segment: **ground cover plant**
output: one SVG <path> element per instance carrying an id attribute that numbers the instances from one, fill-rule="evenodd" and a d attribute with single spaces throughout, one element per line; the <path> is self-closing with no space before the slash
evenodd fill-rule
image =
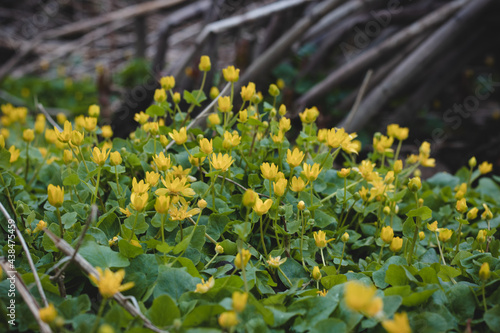
<path id="1" fill-rule="evenodd" d="M 99 107 L 91 104 L 86 115 L 70 121 L 59 115 L 56 123 L 42 114 L 32 115 L 24 108 L 2 104 L 0 143 L 0 200 L 4 217 L 0 220 L 3 231 L 0 292 L 2 327 L 13 331 L 140 332 L 158 331 L 189 332 L 289 332 L 433 332 L 456 331 L 500 331 L 499 241 L 496 237 L 500 189 L 490 163 L 473 158 L 455 175 L 440 173 L 422 182 L 419 168 L 434 167 L 430 144 L 424 141 L 415 155 L 400 156 L 400 149 L 410 130 L 394 124 L 373 136 L 373 149 L 364 160 L 358 157 L 361 146 L 354 133 L 346 133 L 342 128 L 318 129 L 315 123 L 320 111 L 311 107 L 300 113 L 301 131 L 297 138 L 287 137 L 292 125 L 285 106 L 280 103 L 280 88 L 272 83 L 264 97 L 250 81 L 237 92 L 233 84 L 239 80 L 239 70 L 229 66 L 221 73 L 228 84 L 221 95 L 215 86 L 208 97 L 203 93 L 205 79 L 198 91 L 176 91 L 174 77 L 162 77 L 153 105 L 134 117 L 140 126 L 128 139 L 113 138 L 110 126 L 99 126 Z M 214 100 L 199 117 L 192 119 L 192 113 L 208 98 Z M 202 57 L 198 68 L 206 75 L 211 69 L 210 58 Z M 206 126 L 192 126 L 207 113 Z M 15 302 L 14 313 L 7 307 Z M 181 111 L 181 101 L 189 106 Z"/>

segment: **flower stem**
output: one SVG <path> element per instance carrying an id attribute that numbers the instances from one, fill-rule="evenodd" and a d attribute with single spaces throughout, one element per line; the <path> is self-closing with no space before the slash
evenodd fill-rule
<path id="1" fill-rule="evenodd" d="M 99 185 L 100 181 L 101 170 L 101 166 L 98 166 L 98 170 L 96 186 L 95 193 L 92 199 L 92 205 L 95 204 L 97 198 Z"/>
<path id="2" fill-rule="evenodd" d="M 105 307 L 108 299 L 106 298 L 104 298 L 101 303 L 98 313 L 93 326 L 91 330 L 91 333 L 95 333 L 98 327 Z"/>
<path id="3" fill-rule="evenodd" d="M 56 211 L 59 224 L 60 230 L 60 235 L 61 239 L 63 239 L 64 233 L 64 228 L 63 228 L 61 216 L 60 211 L 58 207 L 56 207 Z"/>
<path id="4" fill-rule="evenodd" d="M 260 230 L 261 242 L 265 256 L 266 257 L 268 257 L 267 251 L 264 240 L 263 223 L 262 214 L 260 217 Z"/>
<path id="5" fill-rule="evenodd" d="M 482 285 L 482 297 L 484 310 L 486 313 L 487 309 L 486 299 L 485 292 L 485 282 L 483 282 Z"/>
<path id="6" fill-rule="evenodd" d="M 342 253 L 340 259 L 340 261 L 336 274 L 340 274 L 339 273 L 343 259 L 344 252 L 345 250 L 346 242 L 344 242 L 343 247 Z"/>
<path id="7" fill-rule="evenodd" d="M 323 252 L 323 248 L 320 249 L 321 255 L 323 266 L 326 266 Z"/>
<path id="8" fill-rule="evenodd" d="M 133 226 L 131 230 L 130 236 L 128 240 L 129 243 L 132 239 L 134 234 L 135 229 L 138 219 L 139 212 L 137 211 L 136 210 L 136 214 Z"/>
<path id="9" fill-rule="evenodd" d="M 377 262 L 379 264 L 380 264 L 383 253 L 383 250 L 385 246 L 385 243 L 383 243 L 381 247 L 381 248 Z"/>
<path id="10" fill-rule="evenodd" d="M 26 182 L 28 181 L 27 177 L 28 179 L 29 160 L 29 141 L 26 145 L 26 161 L 25 176 L 25 180 Z"/>
<path id="11" fill-rule="evenodd" d="M 288 277 L 287 276 L 282 270 L 281 267 L 278 266 L 279 273 L 280 271 L 281 273 L 285 278 L 287 282 L 288 282 L 291 287 L 292 285 L 292 284 Z"/>

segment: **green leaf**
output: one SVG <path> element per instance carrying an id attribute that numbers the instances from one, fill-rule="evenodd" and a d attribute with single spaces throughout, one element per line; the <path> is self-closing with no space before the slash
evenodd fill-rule
<path id="1" fill-rule="evenodd" d="M 184 292 L 193 291 L 196 289 L 196 284 L 201 282 L 199 278 L 192 277 L 186 270 L 185 268 L 176 268 L 164 266 L 159 266 L 159 274 L 156 286 L 153 293 L 154 297 L 158 297 L 163 294 L 167 294 L 171 296 L 174 300 L 178 300 Z"/>
<path id="2" fill-rule="evenodd" d="M 75 186 L 79 184 L 80 182 L 80 180 L 77 174 L 76 173 L 72 173 L 72 174 L 68 176 L 63 179 L 63 185 L 66 186 Z"/>
<path id="3" fill-rule="evenodd" d="M 423 221 L 431 218 L 432 216 L 432 210 L 428 207 L 424 206 L 422 207 L 418 207 L 420 208 L 410 210 L 407 214 L 408 217 L 420 217 L 422 220 Z"/>
<path id="4" fill-rule="evenodd" d="M 462 322 L 466 322 L 468 318 L 473 318 L 476 307 L 476 300 L 474 295 L 469 286 L 460 282 L 455 285 L 452 285 L 449 291 L 446 296 L 448 297 L 448 309 L 456 316 L 458 320 Z"/>
<path id="5" fill-rule="evenodd" d="M 139 299 L 149 296 L 154 287 L 159 274 L 158 269 L 159 265 L 155 254 L 142 254 L 131 260 L 130 265 L 124 269 L 126 272 L 125 277 L 127 281 L 134 282 L 134 287 L 126 292 L 126 293 L 134 296 Z"/>
<path id="6" fill-rule="evenodd" d="M 320 321 L 328 318 L 330 315 L 336 308 L 339 303 L 339 298 L 333 295 L 328 295 L 324 297 L 320 297 L 314 296 L 301 299 L 289 306 L 288 311 L 294 311 L 301 310 L 306 312 L 302 316 L 296 319 L 293 326 L 295 331 L 302 332 L 308 329 Z"/>
<path id="7" fill-rule="evenodd" d="M 128 258 L 134 258 L 144 253 L 142 247 L 138 247 L 132 244 L 126 240 L 125 239 L 121 239 L 118 243 L 119 249 L 119 253 Z"/>
<path id="8" fill-rule="evenodd" d="M 10 167 L 10 157 L 11 155 L 9 151 L 5 149 L 1 149 L 3 150 L 0 150 L 0 169 L 3 169 L 8 170 Z"/>
<path id="9" fill-rule="evenodd" d="M 412 217 L 410 217 L 404 222 L 403 227 L 403 235 L 408 238 L 412 239 L 414 235 L 415 231 L 416 225 Z"/>
<path id="10" fill-rule="evenodd" d="M 433 268 L 429 267 L 423 267 L 418 273 L 418 274 L 422 279 L 424 283 L 431 284 L 439 284 L 439 280 L 436 272 Z"/>
<path id="11" fill-rule="evenodd" d="M 347 327 L 345 323 L 341 320 L 336 318 L 327 318 L 316 323 L 312 329 L 308 332 L 315 333 L 327 333 L 331 332 L 340 333 L 347 332 Z"/>
<path id="12" fill-rule="evenodd" d="M 491 330 L 496 333 L 500 332 L 500 305 L 495 305 L 495 306 L 487 310 L 484 315 L 484 319 L 486 323 Z"/>
<path id="13" fill-rule="evenodd" d="M 159 106 L 154 104 L 153 104 L 146 109 L 145 113 L 152 117 L 156 116 L 163 117 L 165 114 L 165 110 Z"/>
<path id="14" fill-rule="evenodd" d="M 58 307 L 58 311 L 64 318 L 69 319 L 75 317 L 79 314 L 89 311 L 91 307 L 91 303 L 88 294 L 82 294 L 75 298 L 69 298 L 60 303 Z"/>
<path id="15" fill-rule="evenodd" d="M 443 317 L 436 313 L 430 312 L 415 312 L 410 314 L 410 321 L 412 324 L 412 328 L 413 332 L 439 333 L 446 332 L 448 327 L 448 325 L 446 321 Z"/>
<path id="16" fill-rule="evenodd" d="M 202 324 L 206 322 L 208 327 L 211 320 L 215 323 L 217 316 L 226 310 L 220 305 L 200 305 L 195 307 L 191 312 L 187 314 L 183 322 L 183 327 L 198 327 Z"/>
<path id="17" fill-rule="evenodd" d="M 330 289 L 335 285 L 341 284 L 347 281 L 347 277 L 346 276 L 342 274 L 343 275 L 336 275 L 326 276 L 322 278 L 321 279 L 321 283 L 325 289 Z"/>
<path id="18" fill-rule="evenodd" d="M 185 101 L 189 104 L 193 104 L 197 106 L 201 106 L 201 104 L 200 103 L 207 99 L 203 91 L 195 90 L 191 92 L 186 91 L 185 89 L 183 95 Z"/>
<path id="19" fill-rule="evenodd" d="M 63 215 L 61 217 L 62 225 L 63 223 L 65 229 L 69 229 L 70 228 L 77 222 L 77 214 L 76 212 L 72 212 L 70 213 L 66 213 Z"/>
<path id="20" fill-rule="evenodd" d="M 108 246 L 101 246 L 94 242 L 88 241 L 83 243 L 78 253 L 81 255 L 95 267 L 108 268 L 126 267 L 130 264 L 128 259 L 120 253 L 112 251 Z"/>
<path id="21" fill-rule="evenodd" d="M 403 300 L 402 304 L 406 306 L 416 306 L 422 304 L 428 300 L 437 289 L 438 288 L 434 289 L 429 289 L 418 292 L 414 292 L 411 294 L 403 298 Z"/>
<path id="22" fill-rule="evenodd" d="M 165 294 L 154 299 L 151 308 L 146 312 L 147 317 L 151 320 L 153 324 L 162 328 L 171 325 L 175 319 L 180 318 L 180 311 L 172 298 L 169 295 Z"/>
<path id="23" fill-rule="evenodd" d="M 222 246 L 224 250 L 224 254 L 229 255 L 235 255 L 237 252 L 237 244 L 234 242 L 228 239 L 226 239 L 221 242 L 218 244 Z"/>
<path id="24" fill-rule="evenodd" d="M 460 270 L 457 269 L 450 266 L 448 266 L 442 265 L 438 274 L 438 278 L 439 276 L 444 282 L 448 282 L 452 280 L 451 279 L 460 275 Z"/>
<path id="25" fill-rule="evenodd" d="M 393 286 L 402 286 L 407 284 L 408 280 L 406 273 L 403 267 L 398 265 L 393 264 L 388 267 L 386 274 L 385 282 Z"/>

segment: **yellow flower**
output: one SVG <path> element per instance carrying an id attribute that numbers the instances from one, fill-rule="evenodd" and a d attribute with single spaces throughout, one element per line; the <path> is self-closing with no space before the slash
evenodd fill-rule
<path id="1" fill-rule="evenodd" d="M 198 208 L 203 209 L 207 207 L 207 201 L 203 199 L 199 199 L 197 203 Z"/>
<path id="2" fill-rule="evenodd" d="M 212 100 L 216 98 L 220 93 L 219 89 L 215 86 L 212 86 L 210 90 L 209 95 Z"/>
<path id="3" fill-rule="evenodd" d="M 67 120 L 67 118 L 65 114 L 61 112 L 56 115 L 56 117 L 57 123 L 61 125 L 65 124 L 65 123 Z"/>
<path id="4" fill-rule="evenodd" d="M 110 163 L 112 166 L 116 166 L 121 164 L 122 163 L 122 159 L 121 154 L 117 151 L 110 153 Z"/>
<path id="5" fill-rule="evenodd" d="M 251 255 L 249 251 L 245 249 L 242 249 L 236 256 L 234 260 L 234 264 L 236 268 L 241 269 L 247 265 L 251 257 Z"/>
<path id="6" fill-rule="evenodd" d="M 280 131 L 285 132 L 289 131 L 291 128 L 291 122 L 289 118 L 283 117 L 279 120 L 279 124 L 278 126 Z"/>
<path id="7" fill-rule="evenodd" d="M 425 239 L 425 235 L 424 231 L 420 231 L 419 234 L 419 238 L 420 240 L 424 240 Z"/>
<path id="8" fill-rule="evenodd" d="M 168 138 L 164 135 L 160 135 L 159 138 L 160 142 L 163 147 L 166 147 L 167 146 L 169 142 Z"/>
<path id="9" fill-rule="evenodd" d="M 207 120 L 209 127 L 213 127 L 221 124 L 221 120 L 218 114 L 216 113 L 211 113 L 207 118 Z"/>
<path id="10" fill-rule="evenodd" d="M 287 110 L 285 105 L 283 104 L 281 104 L 278 110 L 278 112 L 280 116 L 284 116 L 286 114 Z"/>
<path id="11" fill-rule="evenodd" d="M 311 107 L 313 108 L 307 108 L 301 113 L 299 113 L 300 118 L 302 122 L 302 123 L 307 124 L 313 123 L 317 118 L 319 115 L 319 110 L 315 107 Z"/>
<path id="12" fill-rule="evenodd" d="M 184 205 L 180 208 L 174 207 L 173 206 L 169 213 L 172 220 L 177 221 L 181 221 L 191 217 L 200 213 L 202 211 L 198 208 L 196 208 L 188 210 L 189 206 L 188 205 Z"/>
<path id="13" fill-rule="evenodd" d="M 298 202 L 297 206 L 298 210 L 303 211 L 305 209 L 305 205 L 304 200 L 303 202 L 302 200 Z"/>
<path id="14" fill-rule="evenodd" d="M 113 132 L 111 126 L 107 125 L 104 126 L 103 125 L 101 129 L 103 138 L 108 139 L 112 137 L 113 136 Z"/>
<path id="15" fill-rule="evenodd" d="M 98 278 L 93 275 L 88 276 L 93 283 L 97 285 L 100 293 L 104 298 L 109 298 L 113 297 L 116 293 L 124 291 L 130 289 L 134 286 L 134 282 L 129 282 L 122 285 L 122 282 L 125 275 L 125 270 L 121 269 L 114 273 L 107 267 L 103 273 L 103 269 L 97 266 Z"/>
<path id="16" fill-rule="evenodd" d="M 72 127 L 71 123 L 69 121 L 65 121 L 64 124 L 64 128 L 63 132 L 56 132 L 58 140 L 64 143 L 68 143 L 70 140 L 71 139 Z"/>
<path id="17" fill-rule="evenodd" d="M 270 180 L 274 180 L 276 178 L 278 171 L 278 166 L 273 163 L 270 164 L 266 162 L 267 163 L 263 163 L 260 167 L 260 169 L 262 173 L 263 178 Z"/>
<path id="18" fill-rule="evenodd" d="M 358 193 L 362 199 L 364 201 L 368 201 L 368 196 L 369 190 L 363 186 L 362 187 L 358 192 Z"/>
<path id="19" fill-rule="evenodd" d="M 243 123 L 247 122 L 248 118 L 248 113 L 247 109 L 243 109 L 245 110 L 240 111 L 238 115 L 239 117 L 239 122 Z"/>
<path id="20" fill-rule="evenodd" d="M 348 233 L 346 231 L 341 237 L 341 241 L 345 243 L 348 242 L 350 237 Z"/>
<path id="21" fill-rule="evenodd" d="M 314 163 L 311 167 L 309 164 L 304 163 L 303 165 L 303 169 L 302 173 L 308 181 L 312 181 L 316 180 L 322 170 L 322 169 L 318 163 Z"/>
<path id="22" fill-rule="evenodd" d="M 154 94 L 154 98 L 155 102 L 160 103 L 165 102 L 167 97 L 166 95 L 166 91 L 162 88 L 163 89 L 156 89 Z"/>
<path id="23" fill-rule="evenodd" d="M 88 109 L 88 115 L 91 117 L 95 117 L 95 118 L 99 117 L 100 113 L 100 107 L 98 105 L 94 104 L 92 105 L 90 105 Z"/>
<path id="24" fill-rule="evenodd" d="M 403 169 L 403 165 L 402 160 L 398 160 L 394 162 L 394 164 L 393 169 L 395 174 L 399 174 L 402 170 Z"/>
<path id="25" fill-rule="evenodd" d="M 211 64 L 210 57 L 206 55 L 202 55 L 200 59 L 199 68 L 200 71 L 207 72 L 211 70 Z"/>
<path id="26" fill-rule="evenodd" d="M 218 155 L 214 153 L 211 156 L 211 160 L 210 162 L 213 168 L 214 168 L 223 172 L 227 171 L 230 167 L 234 161 L 234 160 L 230 155 L 226 154 L 219 153 Z"/>
<path id="27" fill-rule="evenodd" d="M 480 164 L 478 168 L 481 174 L 485 174 L 491 172 L 493 168 L 493 167 L 492 163 L 487 163 L 489 162 L 485 161 L 484 162 Z"/>
<path id="28" fill-rule="evenodd" d="M 110 247 L 114 245 L 118 242 L 118 238 L 119 237 L 115 236 L 113 238 L 108 240 L 108 244 Z"/>
<path id="29" fill-rule="evenodd" d="M 173 89 L 175 86 L 175 77 L 171 76 L 166 76 L 168 77 L 162 77 L 160 80 L 160 85 L 161 85 L 163 89 L 168 90 Z"/>
<path id="30" fill-rule="evenodd" d="M 146 172 L 145 181 L 152 187 L 156 186 L 159 180 L 160 176 L 160 174 L 153 171 L 151 172 Z"/>
<path id="31" fill-rule="evenodd" d="M 132 214 L 128 208 L 125 209 L 120 207 L 119 209 L 121 213 L 123 213 L 126 217 L 130 217 Z"/>
<path id="32" fill-rule="evenodd" d="M 380 137 L 375 136 L 373 139 L 373 146 L 376 151 L 380 153 L 391 152 L 392 152 L 392 149 L 390 149 L 393 143 L 393 137 L 387 137 L 383 135 L 380 135 Z"/>
<path id="33" fill-rule="evenodd" d="M 178 103 L 182 100 L 181 99 L 180 93 L 176 92 L 173 95 L 172 99 L 175 104 L 180 104 Z"/>
<path id="34" fill-rule="evenodd" d="M 479 278 L 484 281 L 487 281 L 490 277 L 491 276 L 489 263 L 488 262 L 484 262 L 481 266 L 479 272 Z"/>
<path id="35" fill-rule="evenodd" d="M 8 151 L 10 152 L 10 163 L 13 163 L 17 161 L 20 155 L 20 150 L 18 149 L 13 145 L 11 146 L 10 146 Z"/>
<path id="36" fill-rule="evenodd" d="M 376 313 L 382 310 L 382 301 L 380 297 L 375 297 L 376 289 L 374 286 L 367 286 L 360 282 L 354 281 L 350 281 L 345 285 L 344 299 L 346 304 L 349 309 L 363 313 L 373 317 Z"/>
<path id="37" fill-rule="evenodd" d="M 255 83 L 251 82 L 250 81 L 246 87 L 244 85 L 241 89 L 241 94 L 240 92 L 243 101 L 250 101 L 255 93 L 256 89 Z"/>
<path id="38" fill-rule="evenodd" d="M 23 140 L 28 143 L 33 141 L 34 139 L 34 131 L 31 129 L 27 129 L 23 131 Z"/>
<path id="39" fill-rule="evenodd" d="M 33 233 L 40 231 L 41 231 L 47 227 L 47 223 L 45 221 L 41 220 L 37 223 L 37 225 L 33 231 Z"/>
<path id="40" fill-rule="evenodd" d="M 6 148 L 5 147 L 5 140 L 4 136 L 0 134 L 0 149 Z"/>
<path id="41" fill-rule="evenodd" d="M 142 194 L 148 191 L 150 185 L 149 184 L 144 182 L 144 180 L 137 182 L 137 180 L 134 176 L 132 183 L 132 192 L 138 194 Z"/>
<path id="42" fill-rule="evenodd" d="M 468 207 L 467 206 L 466 200 L 464 197 L 456 202 L 456 209 L 458 212 L 463 214 L 463 213 L 467 212 Z"/>
<path id="43" fill-rule="evenodd" d="M 390 333 L 410 333 L 412 332 L 408 319 L 406 312 L 401 312 L 403 313 L 395 313 L 394 315 L 394 319 L 392 320 L 384 320 L 382 321 L 382 325 L 387 332 Z"/>
<path id="44" fill-rule="evenodd" d="M 202 293 L 202 294 L 206 293 L 214 286 L 215 282 L 213 276 L 212 276 L 205 282 L 203 278 L 202 277 L 202 282 L 197 284 L 195 292 L 198 293 Z"/>
<path id="45" fill-rule="evenodd" d="M 45 116 L 42 114 L 38 114 L 34 126 L 35 132 L 40 134 L 43 133 L 44 129 L 45 129 L 46 121 Z"/>
<path id="46" fill-rule="evenodd" d="M 409 133 L 409 129 L 405 127 L 401 127 L 400 128 L 398 124 L 391 124 L 387 126 L 387 135 L 391 137 L 395 138 L 401 141 L 406 140 L 408 137 Z"/>
<path id="47" fill-rule="evenodd" d="M 257 215 L 261 216 L 267 213 L 271 207 L 273 202 L 272 199 L 268 199 L 264 202 L 259 198 L 257 198 L 255 203 L 253 207 L 253 209 L 257 214 Z"/>
<path id="48" fill-rule="evenodd" d="M 199 143 L 200 149 L 202 152 L 208 155 L 212 153 L 213 151 L 213 143 L 211 138 L 209 142 L 209 140 L 205 138 L 202 138 Z"/>
<path id="49" fill-rule="evenodd" d="M 341 170 L 337 172 L 337 175 L 341 178 L 345 178 L 349 176 L 351 169 L 349 168 L 342 168 Z"/>
<path id="50" fill-rule="evenodd" d="M 326 238 L 326 234 L 324 231 L 320 230 L 321 231 L 313 232 L 313 236 L 315 241 L 316 246 L 321 249 L 325 248 L 328 245 L 326 244 L 334 240 L 333 238 L 327 241 Z"/>
<path id="51" fill-rule="evenodd" d="M 438 228 L 439 236 L 439 240 L 443 242 L 447 242 L 451 237 L 453 233 L 453 231 L 449 229 L 445 228 L 440 228 L 439 230 Z"/>
<path id="52" fill-rule="evenodd" d="M 493 217 L 493 215 L 491 211 L 488 206 L 484 203 L 483 202 L 483 206 L 485 210 L 481 215 L 481 218 L 484 220 L 491 220 Z"/>
<path id="53" fill-rule="evenodd" d="M 98 147 L 94 147 L 91 158 L 93 162 L 100 166 L 103 166 L 105 163 L 107 159 L 110 152 L 109 149 L 107 152 L 104 147 L 101 151 Z"/>
<path id="54" fill-rule="evenodd" d="M 295 176 L 291 179 L 291 183 L 290 187 L 293 192 L 299 192 L 303 191 L 305 187 L 305 183 L 303 179 L 299 177 L 295 177 Z"/>
<path id="55" fill-rule="evenodd" d="M 63 152 L 63 162 L 66 164 L 70 164 L 73 160 L 73 155 L 71 151 L 72 150 L 66 149 Z"/>
<path id="56" fill-rule="evenodd" d="M 169 135 L 176 143 L 177 145 L 181 145 L 185 143 L 187 140 L 187 131 L 186 127 L 183 127 L 178 131 L 174 129 Z"/>
<path id="57" fill-rule="evenodd" d="M 394 232 L 391 226 L 386 226 L 382 228 L 380 235 L 381 239 L 387 244 L 390 244 L 392 241 L 394 236 Z"/>
<path id="58" fill-rule="evenodd" d="M 392 240 L 390 245 L 389 248 L 392 252 L 398 252 L 401 250 L 403 243 L 403 239 L 399 237 L 394 237 Z"/>
<path id="59" fill-rule="evenodd" d="M 84 138 L 84 134 L 83 133 L 76 130 L 73 130 L 71 133 L 71 137 L 70 141 L 72 145 L 76 146 L 80 146 L 83 142 Z"/>
<path id="60" fill-rule="evenodd" d="M 97 118 L 89 117 L 85 117 L 85 119 L 84 127 L 86 131 L 91 132 L 95 130 L 97 125 Z"/>
<path id="61" fill-rule="evenodd" d="M 56 186 L 49 184 L 48 189 L 48 200 L 51 205 L 57 208 L 62 206 L 62 205 L 64 201 L 64 187 Z"/>
<path id="62" fill-rule="evenodd" d="M 312 274 L 312 278 L 317 281 L 321 279 L 322 275 L 318 266 L 314 266 Z"/>
<path id="63" fill-rule="evenodd" d="M 231 133 L 227 131 L 224 134 L 223 147 L 226 149 L 237 147 L 240 143 L 241 142 L 241 138 L 236 130 Z"/>
<path id="64" fill-rule="evenodd" d="M 154 162 L 159 170 L 161 171 L 165 171 L 171 167 L 171 161 L 170 156 L 165 157 L 164 153 L 162 152 L 159 153 L 161 154 L 156 154 L 153 158 Z"/>
<path id="65" fill-rule="evenodd" d="M 39 313 L 40 318 L 43 322 L 51 324 L 49 323 L 51 323 L 55 320 L 57 316 L 57 312 L 53 304 L 51 303 L 47 306 L 48 307 L 40 308 Z"/>
<path id="66" fill-rule="evenodd" d="M 223 113 L 232 111 L 232 109 L 231 100 L 229 96 L 223 96 L 218 99 L 218 107 L 219 111 L 223 112 Z"/>
<path id="67" fill-rule="evenodd" d="M 247 207 L 251 207 L 255 204 L 258 197 L 257 193 L 250 189 L 247 189 L 243 195 L 242 200 L 243 205 Z"/>
<path id="68" fill-rule="evenodd" d="M 328 294 L 328 290 L 324 289 L 320 291 L 315 292 L 319 295 L 318 296 L 324 297 Z"/>
<path id="69" fill-rule="evenodd" d="M 297 148 L 296 147 L 293 151 L 293 153 L 289 148 L 287 151 L 287 156 L 286 160 L 292 169 L 300 165 L 301 164 L 304 157 L 304 153 Z"/>
<path id="70" fill-rule="evenodd" d="M 431 231 L 432 232 L 436 232 L 438 229 L 438 222 L 437 220 L 432 223 L 428 223 L 427 225 L 427 229 Z"/>
<path id="71" fill-rule="evenodd" d="M 232 307 L 234 311 L 239 313 L 243 312 L 246 306 L 249 294 L 245 292 L 235 291 L 232 295 Z"/>
<path id="72" fill-rule="evenodd" d="M 281 256 L 273 257 L 270 254 L 269 256 L 269 260 L 265 261 L 269 264 L 268 265 L 274 268 L 278 268 L 279 266 L 285 262 L 286 262 L 287 258 L 285 258 L 281 259 Z"/>
<path id="73" fill-rule="evenodd" d="M 472 210 L 471 208 L 467 214 L 467 219 L 470 220 L 474 220 L 477 216 L 478 212 L 478 208 L 477 207 L 473 207 Z"/>
<path id="74" fill-rule="evenodd" d="M 240 70 L 235 68 L 234 66 L 228 66 L 228 67 L 222 70 L 224 78 L 227 82 L 234 82 L 238 81 L 239 77 L 239 74 Z"/>
<path id="75" fill-rule="evenodd" d="M 279 131 L 277 135 L 271 135 L 271 138 L 274 143 L 282 143 L 284 139 L 284 133 L 281 131 Z"/>
<path id="76" fill-rule="evenodd" d="M 55 143 L 58 138 L 55 130 L 51 129 L 47 129 L 45 132 L 45 140 L 49 143 Z"/>
<path id="77" fill-rule="evenodd" d="M 375 166 L 375 164 L 367 160 L 363 160 L 359 166 L 359 171 L 364 179 L 367 181 L 371 181 L 375 178 L 377 174 L 373 170 Z"/>
<path id="78" fill-rule="evenodd" d="M 132 208 L 137 211 L 142 211 L 145 207 L 147 203 L 148 199 L 148 193 L 141 194 L 133 192 L 130 197 Z"/>
<path id="79" fill-rule="evenodd" d="M 270 84 L 268 91 L 271 96 L 275 97 L 279 96 L 280 92 L 280 91 L 277 85 L 275 84 Z"/>
<path id="80" fill-rule="evenodd" d="M 421 189 L 422 186 L 420 177 L 415 177 L 409 180 L 408 187 L 412 192 L 416 192 Z"/>
<path id="81" fill-rule="evenodd" d="M 165 195 L 167 194 L 173 196 L 178 196 L 191 197 L 196 194 L 194 190 L 190 187 L 189 183 L 186 184 L 188 178 L 184 177 L 178 178 L 173 176 L 172 174 L 167 174 L 167 176 L 161 180 L 165 188 L 162 188 L 155 191 L 155 195 Z"/>
<path id="82" fill-rule="evenodd" d="M 480 243 L 484 243 L 486 240 L 487 234 L 487 230 L 479 230 L 478 234 L 476 238 L 476 240 Z"/>
<path id="83" fill-rule="evenodd" d="M 218 254 L 222 254 L 224 253 L 224 249 L 218 242 L 215 247 L 215 252 Z"/>
<path id="84" fill-rule="evenodd" d="M 274 192 L 277 197 L 280 197 L 284 195 L 287 185 L 288 181 L 286 179 L 282 178 L 281 178 L 276 182 L 274 184 Z"/>
<path id="85" fill-rule="evenodd" d="M 230 329 L 238 325 L 239 321 L 235 312 L 233 311 L 226 311 L 222 313 L 221 313 L 218 319 L 218 322 L 221 327 L 226 329 Z"/>
<path id="86" fill-rule="evenodd" d="M 150 116 L 142 111 L 140 113 L 136 113 L 134 116 L 134 120 L 140 124 L 142 125 L 149 121 Z"/>

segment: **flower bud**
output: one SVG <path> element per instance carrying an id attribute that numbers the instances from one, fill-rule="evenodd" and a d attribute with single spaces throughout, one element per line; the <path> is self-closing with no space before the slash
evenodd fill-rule
<path id="1" fill-rule="evenodd" d="M 473 207 L 472 210 L 471 208 L 467 214 L 467 219 L 470 220 L 474 220 L 477 216 L 478 212 L 478 208 L 477 207 Z"/>
<path id="2" fill-rule="evenodd" d="M 477 164 L 477 161 L 475 157 L 473 155 L 473 157 L 469 159 L 468 163 L 470 168 L 474 168 Z"/>
<path id="3" fill-rule="evenodd" d="M 312 274 L 312 278 L 317 281 L 321 279 L 322 275 L 318 266 L 314 266 Z"/>
<path id="4" fill-rule="evenodd" d="M 199 200 L 198 200 L 197 204 L 198 208 L 203 209 L 207 207 L 207 203 L 206 200 L 202 199 L 201 199 Z"/>
<path id="5" fill-rule="evenodd" d="M 490 277 L 491 276 L 489 263 L 488 262 L 484 262 L 481 266 L 480 270 L 479 271 L 479 278 L 484 281 L 487 281 Z"/>
<path id="6" fill-rule="evenodd" d="M 341 241 L 345 243 L 348 242 L 350 237 L 348 233 L 346 232 L 342 235 L 341 240 Z"/>
<path id="7" fill-rule="evenodd" d="M 487 234 L 487 230 L 479 230 L 478 234 L 476 238 L 476 239 L 478 242 L 479 243 L 484 243 L 486 240 Z"/>
<path id="8" fill-rule="evenodd" d="M 224 253 L 224 249 L 221 245 L 217 243 L 215 247 L 215 252 L 219 254 L 223 254 Z"/>
<path id="9" fill-rule="evenodd" d="M 33 141 L 34 139 L 34 131 L 31 129 L 27 129 L 23 131 L 23 140 L 28 143 Z"/>
<path id="10" fill-rule="evenodd" d="M 274 84 L 271 84 L 268 91 L 271 96 L 275 97 L 279 96 L 280 92 L 279 88 Z"/>
<path id="11" fill-rule="evenodd" d="M 280 116 L 284 116 L 286 114 L 287 110 L 285 105 L 283 104 L 281 104 L 279 108 L 278 112 Z"/>
<path id="12" fill-rule="evenodd" d="M 245 308 L 247 303 L 248 297 L 248 293 L 244 292 L 236 291 L 232 294 L 232 306 L 234 311 L 239 313 L 244 311 Z"/>
<path id="13" fill-rule="evenodd" d="M 391 211 L 390 207 L 389 206 L 385 206 L 383 209 L 383 213 L 386 215 L 390 215 Z"/>
<path id="14" fill-rule="evenodd" d="M 217 87 L 213 86 L 210 90 L 209 95 L 212 100 L 216 98 L 220 93 L 219 89 Z"/>
<path id="15" fill-rule="evenodd" d="M 394 232 L 392 228 L 393 227 L 387 226 L 385 227 L 383 227 L 380 234 L 381 239 L 387 244 L 390 244 L 392 241 L 394 237 Z"/>
<path id="16" fill-rule="evenodd" d="M 172 99 L 175 104 L 179 104 L 181 100 L 181 96 L 180 93 L 177 92 L 173 94 L 173 98 Z"/>
<path id="17" fill-rule="evenodd" d="M 247 189 L 243 195 L 242 201 L 244 206 L 249 207 L 253 207 L 258 197 L 257 193 L 250 189 Z"/>
<path id="18" fill-rule="evenodd" d="M 389 249 L 393 252 L 398 252 L 401 250 L 403 243 L 403 239 L 399 237 L 394 237 L 392 241 L 391 242 Z"/>
<path id="19" fill-rule="evenodd" d="M 419 238 L 420 240 L 424 240 L 425 238 L 425 233 L 422 231 L 420 231 L 419 234 Z"/>
<path id="20" fill-rule="evenodd" d="M 209 57 L 209 56 L 204 55 L 200 57 L 199 69 L 200 71 L 207 72 L 211 70 L 211 61 Z"/>
<path id="21" fill-rule="evenodd" d="M 412 192 L 416 192 L 421 189 L 422 186 L 420 177 L 415 177 L 409 180 L 408 187 Z"/>
<path id="22" fill-rule="evenodd" d="M 298 205 L 297 203 L 297 208 L 302 211 L 305 209 L 305 205 L 304 201 L 299 201 Z"/>
<path id="23" fill-rule="evenodd" d="M 463 214 L 463 213 L 467 212 L 468 206 L 467 208 L 466 200 L 464 197 L 456 202 L 456 209 L 458 212 Z"/>
<path id="24" fill-rule="evenodd" d="M 403 168 L 403 165 L 402 160 L 399 160 L 395 161 L 393 168 L 394 169 L 394 173 L 397 174 L 401 172 Z"/>
<path id="25" fill-rule="evenodd" d="M 112 166 L 116 166 L 121 164 L 122 163 L 122 159 L 121 154 L 117 151 L 110 153 L 110 163 Z"/>

